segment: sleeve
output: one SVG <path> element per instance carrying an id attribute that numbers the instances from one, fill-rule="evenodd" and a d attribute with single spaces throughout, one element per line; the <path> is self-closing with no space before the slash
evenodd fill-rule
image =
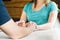
<path id="1" fill-rule="evenodd" d="M 10 15 L 8 13 L 7 9 L 6 9 L 4 4 L 1 0 L 0 2 L 0 25 L 2 25 L 11 19 Z"/>
<path id="2" fill-rule="evenodd" d="M 28 3 L 24 6 L 23 11 L 27 13 L 28 5 Z"/>
<path id="3" fill-rule="evenodd" d="M 50 9 L 51 7 L 50 12 L 54 11 L 58 11 L 58 6 L 55 2 L 51 2 L 53 3 L 50 3 Z"/>

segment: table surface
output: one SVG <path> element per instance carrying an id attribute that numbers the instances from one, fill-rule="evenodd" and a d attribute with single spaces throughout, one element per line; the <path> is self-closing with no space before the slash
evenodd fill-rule
<path id="1" fill-rule="evenodd" d="M 51 30 L 46 30 L 44 31 L 37 31 L 33 32 L 29 35 L 23 38 L 17 40 L 53 40 L 53 35 L 52 37 L 53 33 Z M 0 32 L 0 40 L 11 40 L 7 35 L 2 32 Z M 57 29 L 58 33 L 60 30 L 58 31 Z M 57 34 L 60 35 L 60 33 Z M 60 36 L 59 37 L 60 39 Z M 57 38 L 56 37 L 56 39 L 57 39 Z"/>
<path id="2" fill-rule="evenodd" d="M 23 38 L 19 39 L 20 40 L 52 40 L 52 33 L 51 35 L 50 31 L 36 31 L 27 36 Z M 3 40 L 5 39 L 10 40 L 10 39 L 7 35 L 2 32 L 0 32 L 0 39 Z"/>

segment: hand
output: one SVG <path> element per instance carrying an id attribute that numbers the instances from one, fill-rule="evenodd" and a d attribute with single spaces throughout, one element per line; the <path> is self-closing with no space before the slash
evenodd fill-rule
<path id="1" fill-rule="evenodd" d="M 35 22 L 29 21 L 31 22 L 26 23 L 26 27 L 33 26 L 35 30 L 36 28 L 37 30 L 37 24 Z"/>
<path id="2" fill-rule="evenodd" d="M 31 25 L 32 24 L 35 29 L 37 29 L 37 24 L 34 22 L 30 21 Z"/>
<path id="3" fill-rule="evenodd" d="M 18 24 L 18 26 L 25 27 L 25 21 L 20 21 L 16 22 Z"/>
<path id="4" fill-rule="evenodd" d="M 26 28 L 30 28 L 29 29 L 34 31 L 35 29 L 34 25 L 35 27 L 35 25 L 31 23 L 33 22 L 28 22 L 27 24 L 26 22 Z"/>
<path id="5" fill-rule="evenodd" d="M 30 21 L 30 24 L 34 27 L 34 31 L 40 30 L 37 28 L 39 26 L 34 22 Z"/>

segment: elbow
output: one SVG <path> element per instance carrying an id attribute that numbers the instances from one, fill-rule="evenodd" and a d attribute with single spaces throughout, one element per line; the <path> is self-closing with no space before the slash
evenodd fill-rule
<path id="1" fill-rule="evenodd" d="M 54 26 L 55 22 L 50 22 L 50 26 Z"/>
<path id="2" fill-rule="evenodd" d="M 55 23 L 51 22 L 49 24 L 49 29 L 53 28 L 54 24 Z"/>

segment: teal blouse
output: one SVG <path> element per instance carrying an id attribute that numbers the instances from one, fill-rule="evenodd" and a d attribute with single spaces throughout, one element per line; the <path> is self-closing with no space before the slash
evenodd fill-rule
<path id="1" fill-rule="evenodd" d="M 27 3 L 24 7 L 23 11 L 25 12 L 27 16 L 27 20 L 29 21 L 33 21 L 34 22 L 38 25 L 44 24 L 48 22 L 48 20 L 50 12 L 55 11 L 59 10 L 58 9 L 57 5 L 56 4 L 56 3 L 51 1 L 50 3 L 49 1 L 47 8 L 45 4 L 39 11 L 36 11 L 32 10 L 32 3 Z"/>

